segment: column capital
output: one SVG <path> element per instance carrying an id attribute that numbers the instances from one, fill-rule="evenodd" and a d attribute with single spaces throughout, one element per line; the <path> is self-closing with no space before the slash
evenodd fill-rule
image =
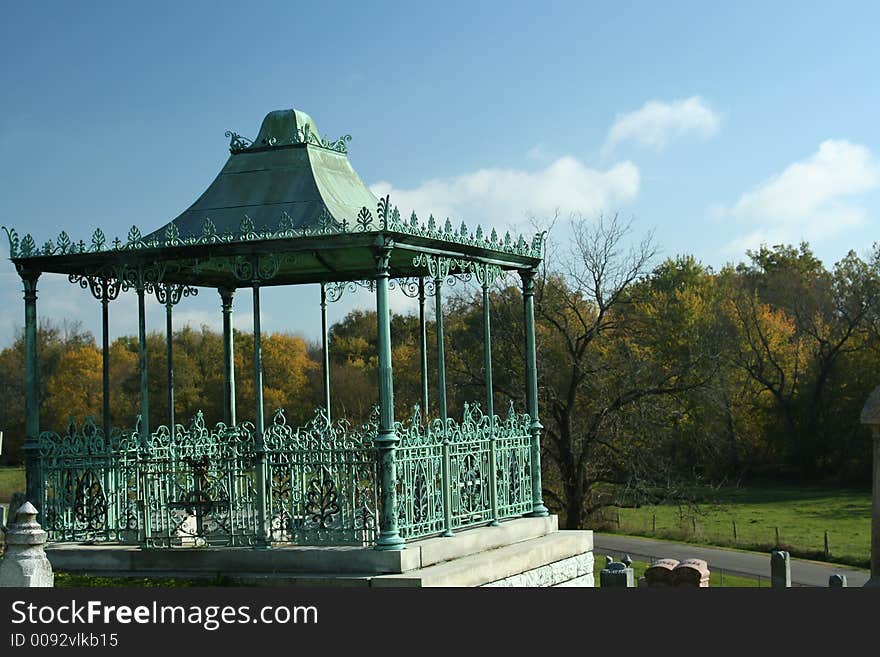
<path id="1" fill-rule="evenodd" d="M 221 298 L 222 310 L 225 312 L 232 311 L 233 299 L 235 292 L 235 288 L 228 288 L 222 287 L 217 289 L 218 292 Z"/>
<path id="2" fill-rule="evenodd" d="M 394 245 L 393 241 L 387 241 L 379 245 L 374 248 L 374 256 L 377 278 L 386 277 L 390 276 L 390 260 Z"/>
<path id="3" fill-rule="evenodd" d="M 36 270 L 23 268 L 18 268 L 18 272 L 23 284 L 24 300 L 35 300 L 37 297 L 37 282 L 42 272 Z"/>
<path id="4" fill-rule="evenodd" d="M 518 271 L 522 281 L 523 294 L 530 296 L 534 295 L 534 280 L 536 272 L 534 269 L 522 269 Z"/>

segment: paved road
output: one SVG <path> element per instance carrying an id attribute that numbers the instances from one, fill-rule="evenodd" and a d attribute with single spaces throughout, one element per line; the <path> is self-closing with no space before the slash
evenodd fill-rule
<path id="1" fill-rule="evenodd" d="M 668 557 L 677 559 L 696 558 L 705 560 L 709 565 L 710 570 L 721 569 L 727 573 L 770 579 L 770 554 L 714 548 L 634 537 L 594 533 L 594 551 L 597 556 L 610 555 L 617 560 L 625 554 L 638 561 L 649 561 L 654 558 Z M 836 573 L 846 575 L 849 587 L 861 587 L 869 577 L 868 571 L 854 569 L 798 559 L 791 559 L 792 584 L 796 586 L 812 586 L 827 587 L 829 576 Z M 604 560 L 598 559 L 597 568 L 604 567 Z"/>

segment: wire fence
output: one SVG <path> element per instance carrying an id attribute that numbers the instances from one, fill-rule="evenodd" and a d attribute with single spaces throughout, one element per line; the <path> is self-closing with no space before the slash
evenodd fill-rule
<path id="1" fill-rule="evenodd" d="M 742 521 L 735 518 L 722 519 L 707 516 L 702 518 L 696 513 L 683 514 L 671 520 L 668 514 L 647 513 L 641 509 L 636 513 L 621 513 L 620 509 L 610 511 L 605 510 L 594 518 L 592 526 L 598 530 L 717 545 L 767 551 L 778 548 L 788 550 L 798 557 L 829 561 L 836 561 L 862 567 L 868 566 L 870 550 L 869 535 L 863 536 L 865 545 L 852 546 L 853 537 L 837 535 L 841 545 L 836 545 L 831 530 L 806 530 L 800 527 L 793 538 L 791 528 L 758 523 L 753 520 Z"/>

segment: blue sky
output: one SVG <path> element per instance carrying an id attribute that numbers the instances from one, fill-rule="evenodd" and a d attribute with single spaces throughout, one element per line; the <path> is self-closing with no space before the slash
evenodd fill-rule
<path id="1" fill-rule="evenodd" d="M 364 180 L 402 207 L 501 228 L 528 227 L 528 217 L 612 214 L 633 218 L 636 236 L 653 229 L 663 257 L 689 252 L 714 268 L 743 258 L 746 247 L 807 239 L 828 266 L 854 248 L 864 256 L 880 235 L 880 152 L 877 26 L 880 6 L 872 3 L 507 2 L 419 3 L 102 3 L 4 3 L 0 61 L 0 223 L 31 232 L 40 244 L 63 230 L 86 240 L 95 227 L 123 236 L 133 223 L 150 230 L 179 214 L 205 189 L 228 157 L 225 129 L 254 137 L 266 112 L 291 106 L 307 111 L 327 138 L 350 133 L 349 158 Z M 264 329 L 318 337 L 317 287 L 266 291 Z M 99 304 L 59 276 L 41 278 L 40 315 L 80 321 L 98 334 Z M 11 263 L 0 268 L 0 346 L 10 343 L 23 314 L 19 285 Z M 219 327 L 219 297 L 208 289 L 178 308 L 178 321 Z M 110 330 L 116 334 L 136 331 L 134 295 L 113 305 Z M 331 320 L 372 299 L 361 294 L 331 309 Z M 238 327 L 249 329 L 249 295 L 241 293 Z M 150 308 L 150 326 L 160 328 L 164 315 L 157 305 Z"/>

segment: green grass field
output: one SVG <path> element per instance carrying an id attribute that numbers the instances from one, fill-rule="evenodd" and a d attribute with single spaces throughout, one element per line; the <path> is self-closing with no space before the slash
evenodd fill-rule
<path id="1" fill-rule="evenodd" d="M 13 493 L 18 492 L 24 492 L 25 488 L 25 471 L 23 467 L 0 467 L 0 502 L 4 503 L 9 501 Z"/>
<path id="2" fill-rule="evenodd" d="M 790 551 L 795 556 L 868 568 L 870 559 L 871 490 L 842 489 L 824 486 L 752 486 L 701 491 L 697 504 L 690 506 L 663 505 L 604 509 L 601 517 L 594 518 L 593 528 L 598 530 L 767 552 L 777 546 L 776 529 L 779 529 L 779 546 Z M 830 554 L 825 555 L 824 536 L 828 531 Z M 734 521 L 737 535 L 734 540 Z"/>

